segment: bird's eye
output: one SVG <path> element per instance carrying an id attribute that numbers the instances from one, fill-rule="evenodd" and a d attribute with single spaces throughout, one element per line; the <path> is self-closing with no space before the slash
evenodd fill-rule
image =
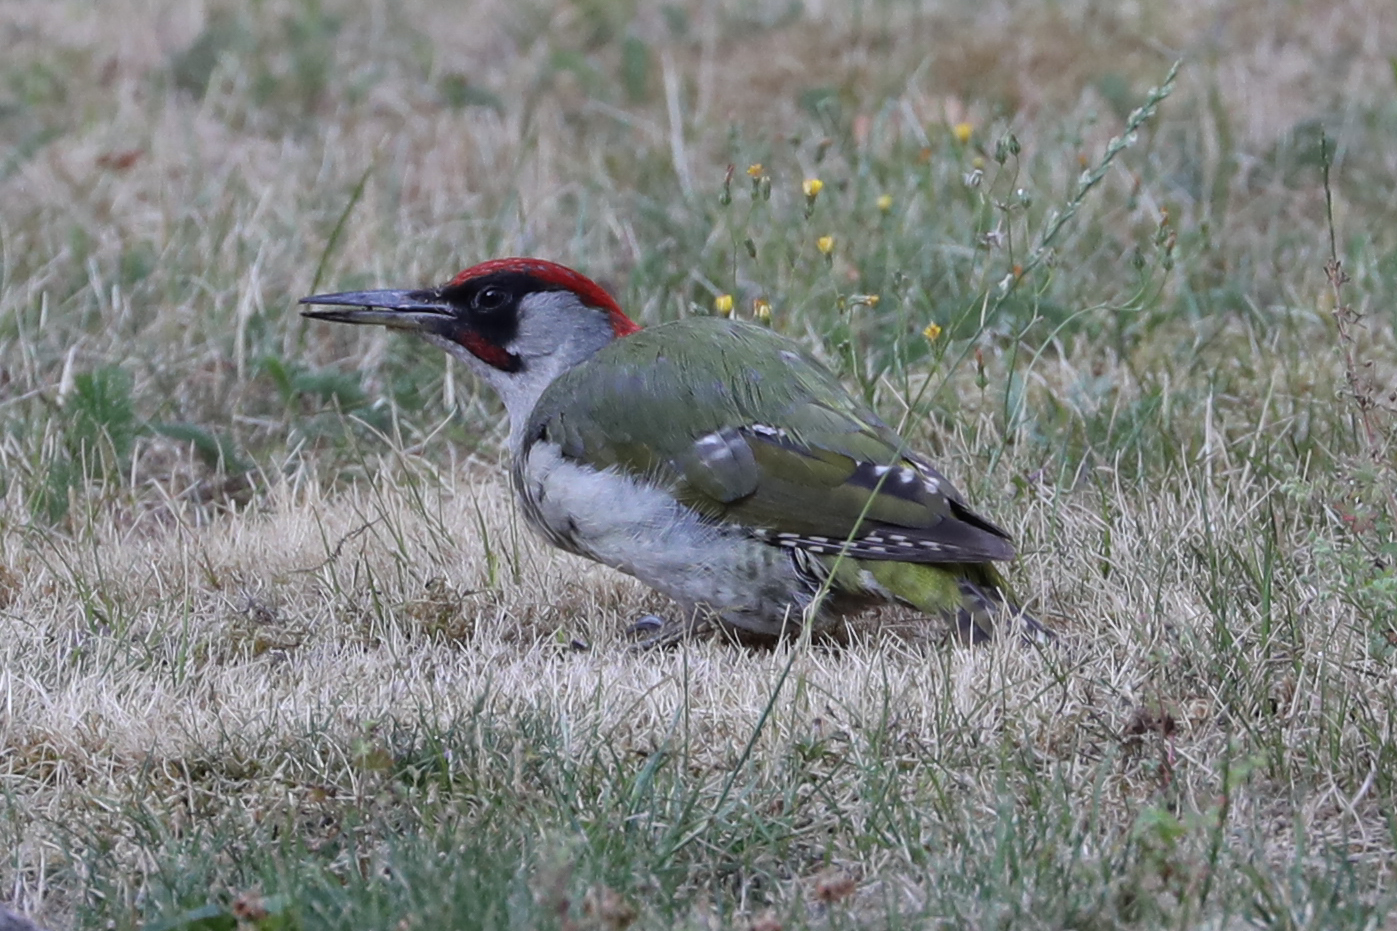
<path id="1" fill-rule="evenodd" d="M 482 311 L 494 311 L 502 308 L 509 302 L 509 294 L 504 290 L 497 287 L 486 287 L 478 292 L 474 301 L 475 309 Z"/>

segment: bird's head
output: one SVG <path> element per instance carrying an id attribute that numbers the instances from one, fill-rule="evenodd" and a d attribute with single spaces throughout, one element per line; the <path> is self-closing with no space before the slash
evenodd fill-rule
<path id="1" fill-rule="evenodd" d="M 576 271 L 543 259 L 515 257 L 489 260 L 462 271 L 445 285 L 412 290 L 379 290 L 322 294 L 302 298 L 300 302 L 324 309 L 302 310 L 305 317 L 335 322 L 376 325 L 415 332 L 466 363 L 499 392 L 515 422 L 526 414 L 548 383 L 613 340 L 640 330 L 603 288 Z"/>

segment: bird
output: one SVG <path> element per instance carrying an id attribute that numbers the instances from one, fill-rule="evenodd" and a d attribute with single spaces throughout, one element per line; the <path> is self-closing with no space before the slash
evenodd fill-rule
<path id="1" fill-rule="evenodd" d="M 760 324 L 706 314 L 641 328 L 606 290 L 582 273 L 543 258 L 511 257 L 481 261 L 438 287 L 315 294 L 301 299 L 305 318 L 387 328 L 415 333 L 461 362 L 499 395 L 509 420 L 508 451 L 514 498 L 527 523 L 553 546 L 628 574 L 677 603 L 680 612 L 668 621 L 634 625 L 635 632 L 660 627 L 645 643 L 671 643 L 716 630 L 748 643 L 775 642 L 808 633 L 835 638 L 857 614 L 892 603 L 941 620 L 962 643 L 983 643 L 1012 628 L 1028 642 L 1045 642 L 1053 634 L 1015 601 L 995 564 L 1016 557 L 1009 533 L 973 510 L 950 482 L 798 343 Z"/>

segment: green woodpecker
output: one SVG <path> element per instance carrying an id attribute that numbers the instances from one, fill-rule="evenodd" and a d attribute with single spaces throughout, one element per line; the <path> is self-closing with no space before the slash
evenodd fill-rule
<path id="1" fill-rule="evenodd" d="M 835 630 L 844 617 L 880 603 L 897 603 L 949 620 L 964 641 L 979 643 L 1009 623 L 1034 640 L 1047 636 L 1045 629 L 1013 603 L 993 562 L 1011 559 L 1015 551 L 1006 532 L 971 510 L 951 484 L 797 344 L 761 326 L 715 317 L 692 318 L 641 329 L 602 287 L 573 270 L 535 258 L 503 258 L 475 265 L 440 287 L 321 294 L 300 302 L 332 308 L 302 311 L 308 318 L 411 330 L 463 362 L 498 393 L 508 411 L 512 484 L 526 521 L 553 545 L 625 572 L 677 601 L 683 612 L 653 640 L 671 640 L 714 622 L 732 631 L 765 639 L 789 634 L 808 622 L 815 633 Z"/>

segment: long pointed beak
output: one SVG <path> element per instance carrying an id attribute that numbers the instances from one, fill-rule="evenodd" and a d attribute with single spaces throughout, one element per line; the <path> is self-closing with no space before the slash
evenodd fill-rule
<path id="1" fill-rule="evenodd" d="M 455 311 L 449 304 L 442 302 L 436 290 L 383 290 L 348 292 L 316 295 L 303 298 L 298 303 L 305 305 L 328 305 L 338 309 L 312 310 L 301 310 L 302 315 L 310 318 L 343 323 L 377 325 L 398 329 L 419 331 L 436 329 L 442 323 L 455 317 Z"/>

